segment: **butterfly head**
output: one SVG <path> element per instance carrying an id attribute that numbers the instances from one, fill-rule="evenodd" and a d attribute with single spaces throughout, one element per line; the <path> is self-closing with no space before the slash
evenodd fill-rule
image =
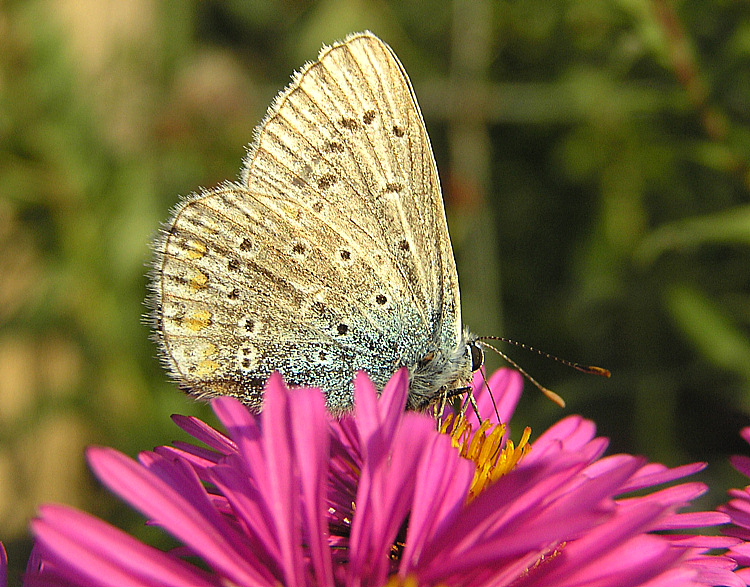
<path id="1" fill-rule="evenodd" d="M 446 350 L 438 347 L 432 348 L 426 353 L 413 365 L 409 367 L 410 375 L 410 385 L 407 409 L 423 410 L 446 394 L 450 394 L 453 390 L 469 388 L 471 384 L 474 372 L 482 366 L 484 357 L 482 349 L 476 344 L 476 337 L 466 330 L 462 334 L 459 344 L 452 349 Z"/>

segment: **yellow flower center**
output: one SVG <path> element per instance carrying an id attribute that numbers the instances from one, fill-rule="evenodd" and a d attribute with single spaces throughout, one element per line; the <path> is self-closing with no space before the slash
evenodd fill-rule
<path id="1" fill-rule="evenodd" d="M 418 587 L 418 582 L 415 576 L 409 575 L 402 579 L 397 575 L 391 575 L 388 579 L 384 586 L 385 587 Z"/>
<path id="2" fill-rule="evenodd" d="M 502 442 L 506 429 L 505 424 L 493 424 L 487 420 L 483 422 L 472 436 L 472 425 L 467 422 L 463 414 L 458 414 L 455 418 L 450 414 L 441 427 L 441 432 L 449 434 L 454 447 L 459 449 L 461 456 L 474 462 L 476 468 L 474 477 L 469 494 L 469 500 L 476 496 L 502 476 L 513 469 L 520 460 L 531 450 L 531 446 L 528 442 L 531 432 L 529 427 L 525 428 L 521 439 L 517 447 L 511 440 L 506 440 L 504 448 Z"/>

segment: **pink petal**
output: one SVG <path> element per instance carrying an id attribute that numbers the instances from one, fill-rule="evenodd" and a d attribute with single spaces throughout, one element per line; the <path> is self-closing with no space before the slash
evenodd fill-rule
<path id="1" fill-rule="evenodd" d="M 654 463 L 650 463 L 642 468 L 631 480 L 623 486 L 622 492 L 628 492 L 669 482 L 688 476 L 692 475 L 702 470 L 706 467 L 706 463 L 694 463 L 673 468 L 668 468 L 663 465 Z"/>
<path id="2" fill-rule="evenodd" d="M 205 444 L 223 454 L 229 454 L 237 451 L 236 444 L 229 438 L 202 421 L 194 417 L 188 417 L 180 415 L 172 415 L 172 419 L 176 425 L 195 438 L 201 441 Z"/>
<path id="3" fill-rule="evenodd" d="M 692 513 L 675 514 L 671 516 L 665 521 L 660 524 L 658 528 L 662 530 L 689 529 L 722 525 L 731 522 L 730 518 L 725 514 L 718 512 L 696 512 Z"/>
<path id="4" fill-rule="evenodd" d="M 391 546 L 385 544 L 386 537 L 396 533 L 401 522 L 393 510 L 393 495 L 403 492 L 403 504 L 409 503 L 414 481 L 413 476 L 426 425 L 434 435 L 434 423 L 426 416 L 412 413 L 404 414 L 404 408 L 408 391 L 408 372 L 402 368 L 388 382 L 379 401 L 375 388 L 364 373 L 358 373 L 355 382 L 355 423 L 357 427 L 362 454 L 362 471 L 357 485 L 356 514 L 353 519 L 350 540 L 352 557 L 346 574 L 352 578 L 366 575 L 383 575 L 383 562 L 380 551 Z M 395 442 L 396 433 L 408 418 L 413 427 L 409 432 L 415 436 L 398 447 Z M 404 460 L 411 461 L 410 478 L 396 465 Z M 367 560 L 377 560 L 377 568 L 364 570 Z"/>
<path id="5" fill-rule="evenodd" d="M 663 536 L 671 543 L 679 546 L 683 548 L 712 549 L 726 549 L 738 545 L 745 544 L 738 539 L 726 536 L 720 536 L 708 535 L 710 536 L 687 534 L 689 535 L 668 534 Z"/>
<path id="6" fill-rule="evenodd" d="M 522 393 L 523 387 L 523 378 L 516 370 L 505 368 L 495 371 L 485 385 L 485 372 L 483 368 L 474 374 L 472 388 L 482 420 L 496 421 L 499 413 L 501 423 L 507 424 L 511 418 Z M 468 421 L 474 427 L 479 426 L 479 422 L 473 410 L 467 410 L 466 416 Z"/>
<path id="7" fill-rule="evenodd" d="M 7 555 L 4 546 L 0 541 L 0 587 L 6 587 L 7 583 Z"/>
<path id="8" fill-rule="evenodd" d="M 720 566 L 712 564 L 708 566 L 691 564 L 690 566 L 698 571 L 698 581 L 706 585 L 719 585 L 727 587 L 745 587 L 745 581 L 739 575 L 735 573 L 729 568 L 723 568 Z M 717 563 L 721 557 L 712 557 L 712 563 Z"/>
<path id="9" fill-rule="evenodd" d="M 196 478 L 195 484 L 180 486 L 179 492 L 168 485 L 153 472 L 142 467 L 123 455 L 111 449 L 92 448 L 87 451 L 89 463 L 99 479 L 114 492 L 201 555 L 206 562 L 218 569 L 234 582 L 240 584 L 247 582 L 272 585 L 275 580 L 253 554 L 246 549 L 236 550 L 244 542 L 211 507 L 210 503 L 196 489 L 201 487 Z M 162 474 L 166 472 L 168 464 L 164 463 Z"/>
<path id="10" fill-rule="evenodd" d="M 744 500 L 734 499 L 719 507 L 718 510 L 729 515 L 731 518 L 734 524 L 747 529 L 750 528 L 750 503 Z"/>
<path id="11" fill-rule="evenodd" d="M 262 485 L 265 481 L 266 460 L 261 444 L 261 431 L 256 420 L 240 402 L 233 398 L 224 396 L 215 398 L 211 402 L 211 406 L 218 418 L 237 444 L 237 450 L 242 457 L 249 476 Z M 274 379 L 279 384 L 284 385 L 279 374 L 274 372 L 269 379 L 268 386 Z"/>
<path id="12" fill-rule="evenodd" d="M 603 475 L 607 475 L 613 470 L 618 469 L 625 462 L 629 462 L 633 457 L 630 455 L 620 454 L 602 458 L 592 463 L 585 468 L 583 472 L 583 475 L 588 478 L 594 478 Z"/>
<path id="13" fill-rule="evenodd" d="M 265 563 L 273 574 L 282 573 L 278 563 L 280 556 L 274 525 L 271 515 L 257 489 L 251 482 L 244 473 L 244 467 L 229 460 L 227 463 L 213 467 L 208 478 L 226 498 L 231 505 L 231 515 L 236 517 L 244 523 L 244 534 L 248 542 L 248 548 L 254 552 L 266 552 Z"/>
<path id="14" fill-rule="evenodd" d="M 401 421 L 392 440 L 391 446 L 381 445 L 363 454 L 364 466 L 357 491 L 355 516 L 352 522 L 350 541 L 350 565 L 347 571 L 349 584 L 354 584 L 365 576 L 371 584 L 384 584 L 389 568 L 388 554 L 411 505 L 415 484 L 415 473 L 429 438 L 437 435 L 433 419 L 423 414 L 399 412 Z"/>
<path id="15" fill-rule="evenodd" d="M 685 483 L 648 494 L 643 496 L 620 499 L 618 499 L 618 504 L 623 507 L 627 507 L 633 503 L 640 503 L 646 501 L 656 502 L 666 506 L 681 506 L 686 505 L 706 493 L 708 488 L 705 484 L 698 482 Z"/>
<path id="16" fill-rule="evenodd" d="M 489 379 L 488 384 L 494 395 L 497 402 L 497 409 L 501 419 L 501 423 L 505 423 L 509 422 L 514 412 L 523 390 L 523 378 L 519 372 L 512 369 L 504 368 L 496 371 Z M 494 410 L 490 413 L 494 415 Z"/>
<path id="17" fill-rule="evenodd" d="M 550 476 L 545 468 L 514 471 L 502 478 L 468 505 L 451 529 L 450 535 L 432 542 L 429 553 L 425 553 L 424 562 L 430 561 L 430 570 L 420 575 L 423 579 L 441 581 L 447 576 L 468 570 L 478 565 L 496 564 L 501 560 L 520 555 L 529 550 L 542 548 L 552 542 L 572 539 L 606 517 L 608 511 L 601 507 L 622 481 L 641 465 L 640 459 L 632 458 L 631 462 L 626 462 L 610 475 L 589 480 L 569 493 L 565 488 L 565 478 L 570 479 L 575 469 Z"/>
<path id="18" fill-rule="evenodd" d="M 592 530 L 582 537 L 563 548 L 563 555 L 554 560 L 535 577 L 531 584 L 565 586 L 572 585 L 609 585 L 621 587 L 636 585 L 656 576 L 677 561 L 683 555 L 679 550 L 671 548 L 668 542 L 658 537 L 642 534 L 652 523 L 654 517 L 659 515 L 660 507 L 645 503 L 642 507 L 632 509 L 627 515 L 621 515 Z"/>
<path id="19" fill-rule="evenodd" d="M 573 452 L 579 450 L 594 439 L 595 429 L 593 423 L 578 416 L 570 416 L 558 422 L 551 427 L 532 443 L 533 449 L 524 459 L 519 466 L 526 466 L 565 450 Z M 607 440 L 603 441 L 602 452 L 606 448 Z"/>
<path id="20" fill-rule="evenodd" d="M 732 552 L 745 556 L 750 557 L 750 543 L 746 542 L 742 542 L 739 544 L 732 546 Z"/>
<path id="21" fill-rule="evenodd" d="M 273 522 L 280 553 L 280 560 L 284 577 L 283 583 L 291 587 L 304 585 L 302 554 L 300 547 L 301 541 L 299 494 L 293 466 L 292 443 L 290 425 L 289 393 L 280 376 L 270 376 L 265 390 L 263 410 L 261 414 L 262 428 L 262 446 L 266 461 L 266 476 L 257 480 Z M 297 394 L 304 395 L 311 390 L 295 390 Z"/>
<path id="22" fill-rule="evenodd" d="M 737 566 L 735 561 L 728 557 L 721 555 L 709 555 L 699 554 L 689 559 L 690 564 L 701 569 L 706 568 L 726 570 L 733 570 Z"/>
<path id="23" fill-rule="evenodd" d="M 290 404 L 291 416 L 290 420 L 295 460 L 300 474 L 303 512 L 306 530 L 305 539 L 313 565 L 315 577 L 315 584 L 324 587 L 333 585 L 334 581 L 330 550 L 327 539 L 328 535 L 327 521 L 324 515 L 326 508 L 326 486 L 330 440 L 327 413 L 323 394 L 308 390 L 299 390 Z"/>
<path id="24" fill-rule="evenodd" d="M 748 490 L 750 487 L 746 487 L 743 489 L 733 488 L 728 490 L 728 494 L 733 497 L 747 501 L 750 500 L 750 493 Z"/>
<path id="25" fill-rule="evenodd" d="M 666 571 L 653 579 L 641 584 L 640 587 L 705 587 L 705 585 L 701 585 L 695 581 L 696 577 L 696 572 L 684 565 L 678 567 L 674 567 Z"/>
<path id="26" fill-rule="evenodd" d="M 446 527 L 458 516 L 465 503 L 474 475 L 475 467 L 471 461 L 459 457 L 449 438 L 442 433 L 434 438 L 430 447 L 425 453 L 416 472 L 415 498 L 409 516 L 409 525 L 399 571 L 400 577 L 406 577 L 416 564 L 425 545 L 441 526 Z"/>
<path id="27" fill-rule="evenodd" d="M 32 528 L 45 556 L 55 564 L 58 572 L 74 583 L 106 587 L 128 587 L 145 586 L 184 587 L 190 585 L 198 587 L 215 587 L 214 583 L 206 573 L 151 547 L 144 545 L 125 533 L 91 516 L 63 506 L 43 506 L 40 510 L 40 518 L 32 521 Z"/>
<path id="28" fill-rule="evenodd" d="M 750 457 L 743 455 L 734 455 L 729 457 L 730 462 L 734 468 L 745 476 L 750 477 Z"/>
<path id="29" fill-rule="evenodd" d="M 361 445 L 365 446 L 373 442 L 378 443 L 367 448 L 372 452 L 379 445 L 386 446 L 390 444 L 392 437 L 399 422 L 400 413 L 404 411 L 408 390 L 408 371 L 404 367 L 395 373 L 386 385 L 379 399 L 374 386 L 365 373 L 359 372 L 355 379 L 355 420 L 359 432 Z"/>
<path id="30" fill-rule="evenodd" d="M 378 403 L 378 409 L 380 413 L 380 419 L 383 424 L 386 431 L 383 436 L 389 437 L 393 432 L 398 424 L 401 413 L 405 410 L 409 387 L 409 377 L 407 368 L 401 368 L 393 375 L 385 386 L 380 396 Z"/>
<path id="31" fill-rule="evenodd" d="M 328 479 L 329 483 L 327 497 L 330 509 L 329 514 L 332 522 L 344 523 L 348 524 L 352 514 L 352 496 L 356 495 L 359 474 L 362 468 L 362 459 L 359 448 L 359 439 L 354 420 L 351 415 L 346 415 L 338 419 L 329 420 L 330 444 L 330 454 Z"/>
<path id="32" fill-rule="evenodd" d="M 735 537 L 741 540 L 750 542 L 750 530 L 737 526 L 733 526 L 724 527 L 723 532 L 724 534 L 730 536 Z M 718 510 L 728 514 L 732 517 L 731 513 L 720 506 Z"/>
<path id="33" fill-rule="evenodd" d="M 376 434 L 379 429 L 380 423 L 380 414 L 378 408 L 378 397 L 376 389 L 365 373 L 360 371 L 356 374 L 354 385 L 354 401 L 355 419 L 360 437 L 361 445 L 366 445 L 372 435 Z"/>
<path id="34" fill-rule="evenodd" d="M 26 576 L 36 575 L 44 569 L 48 568 L 50 565 L 44 560 L 41 551 L 40 553 L 41 548 L 38 540 L 33 546 L 26 569 Z M 31 525 L 33 527 L 33 521 Z"/>
<path id="35" fill-rule="evenodd" d="M 603 553 L 598 551 L 585 553 L 581 550 L 570 556 L 571 564 L 561 570 L 559 580 L 557 574 L 541 578 L 532 584 L 545 585 L 554 584 L 559 587 L 572 587 L 580 585 L 593 586 L 630 587 L 641 586 L 645 581 L 653 580 L 679 561 L 681 553 L 675 549 L 670 549 L 664 541 L 652 536 L 640 535 L 618 545 L 609 545 Z M 571 548 L 578 545 L 572 543 Z"/>
<path id="36" fill-rule="evenodd" d="M 173 446 L 160 446 L 155 448 L 154 452 L 164 458 L 169 460 L 180 459 L 190 463 L 200 477 L 206 470 L 215 465 L 222 459 L 224 455 L 201 447 L 193 446 L 175 441 Z"/>

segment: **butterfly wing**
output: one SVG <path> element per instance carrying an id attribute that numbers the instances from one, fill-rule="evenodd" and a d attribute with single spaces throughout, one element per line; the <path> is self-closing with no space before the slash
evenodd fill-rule
<path id="1" fill-rule="evenodd" d="M 375 36 L 365 33 L 323 50 L 318 60 L 304 68 L 272 105 L 245 160 L 241 182 L 193 196 L 178 206 L 160 244 L 156 285 L 157 331 L 168 367 L 187 389 L 199 395 L 231 394 L 260 409 L 263 383 L 272 370 L 279 370 L 291 385 L 319 385 L 325 390 L 331 410 L 338 413 L 352 406 L 352 378 L 357 369 L 366 370 L 379 386 L 401 365 L 413 368 L 427 354 L 461 345 L 458 284 L 435 165 L 424 124 L 409 80 L 393 52 Z"/>

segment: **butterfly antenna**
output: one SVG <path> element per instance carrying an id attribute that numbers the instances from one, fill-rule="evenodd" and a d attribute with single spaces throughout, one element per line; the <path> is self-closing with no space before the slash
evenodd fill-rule
<path id="1" fill-rule="evenodd" d="M 543 386 L 539 383 L 513 360 L 508 356 L 493 346 L 484 342 L 483 340 L 477 340 L 476 342 L 483 348 L 492 350 L 504 359 L 508 363 L 517 370 L 530 382 L 542 392 L 548 398 L 559 406 L 565 408 L 565 402 L 561 396 Z M 485 337 L 494 340 L 504 340 L 499 337 Z"/>
<path id="2" fill-rule="evenodd" d="M 566 360 L 533 347 L 517 341 L 503 337 L 491 336 L 483 336 L 480 340 L 495 340 L 513 345 L 528 351 L 532 352 L 549 359 L 572 368 L 581 372 L 602 376 L 608 378 L 611 376 L 611 372 L 604 368 L 596 366 L 592 366 Z M 500 354 L 505 358 L 505 356 L 492 346 L 488 346 Z"/>

